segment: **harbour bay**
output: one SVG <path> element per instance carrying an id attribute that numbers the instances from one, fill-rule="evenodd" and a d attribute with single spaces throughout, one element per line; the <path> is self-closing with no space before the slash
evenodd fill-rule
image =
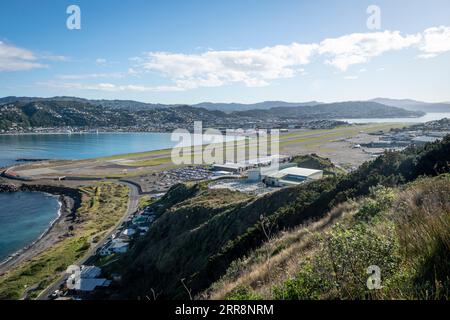
<path id="1" fill-rule="evenodd" d="M 53 221 L 58 217 L 60 206 L 57 197 L 41 192 L 12 192 L 10 193 L 0 193 L 0 261 L 5 260 L 8 256 L 29 245 L 38 239 L 50 226 Z"/>

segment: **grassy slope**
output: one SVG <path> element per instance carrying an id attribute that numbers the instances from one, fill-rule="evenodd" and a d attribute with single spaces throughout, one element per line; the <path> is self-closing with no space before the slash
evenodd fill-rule
<path id="1" fill-rule="evenodd" d="M 292 162 L 296 163 L 298 167 L 300 167 L 312 169 L 323 170 L 325 175 L 331 175 L 344 174 L 345 172 L 344 170 L 335 166 L 329 159 L 321 157 L 316 154 L 310 154 L 308 155 L 303 155 L 297 156 L 292 159 Z"/>
<path id="2" fill-rule="evenodd" d="M 109 183 L 100 183 L 92 187 L 85 187 L 80 189 L 83 195 L 81 207 L 77 210 L 77 225 L 74 230 L 72 235 L 60 241 L 53 247 L 38 255 L 29 262 L 23 264 L 0 277 L 0 299 L 20 299 L 26 292 L 26 288 L 34 288 L 28 292 L 29 297 L 36 297 L 40 292 L 57 279 L 60 273 L 65 271 L 67 267 L 82 257 L 87 252 L 94 237 L 101 237 L 107 233 L 125 213 L 127 209 L 128 193 L 128 189 L 126 186 Z"/>
<path id="3" fill-rule="evenodd" d="M 332 208 L 352 199 L 368 195 L 372 187 L 379 185 L 394 187 L 415 179 L 421 175 L 435 175 L 449 171 L 450 138 L 446 138 L 442 143 L 429 144 L 424 150 L 411 148 L 403 152 L 391 152 L 369 163 L 364 164 L 357 170 L 345 176 L 332 177 L 297 187 L 283 189 L 277 192 L 258 198 L 235 201 L 228 193 L 223 190 L 202 194 L 198 187 L 178 187 L 154 205 L 163 205 L 160 209 L 161 217 L 152 227 L 147 237 L 130 254 L 124 264 L 124 278 L 127 284 L 123 292 L 131 298 L 148 294 L 154 289 L 169 298 L 186 298 L 187 294 L 180 281 L 185 277 L 185 282 L 194 294 L 202 291 L 223 275 L 232 262 L 244 256 L 261 245 L 267 238 L 267 233 L 273 235 L 284 230 L 290 230 L 312 219 L 319 219 L 328 213 Z M 220 206 L 209 207 L 211 200 L 223 202 Z"/>
<path id="4" fill-rule="evenodd" d="M 178 185 L 171 190 L 162 201 L 167 209 L 151 228 L 151 232 L 141 241 L 137 243 L 135 248 L 126 259 L 122 262 L 125 270 L 134 270 L 124 275 L 124 283 L 132 283 L 129 288 L 131 292 L 143 292 L 150 287 L 152 282 L 158 281 L 168 288 L 177 288 L 181 279 L 191 275 L 196 270 L 203 269 L 208 260 L 208 256 L 222 246 L 229 233 L 235 235 L 235 222 L 226 214 L 237 206 L 245 206 L 250 199 L 248 195 L 227 190 L 208 190 L 196 185 L 187 186 L 183 185 Z M 163 287 L 154 286 L 157 291 L 163 291 Z M 165 210 L 158 208 L 161 212 Z"/>
<path id="5" fill-rule="evenodd" d="M 431 178 L 421 179 L 400 188 L 377 188 L 372 190 L 371 195 L 357 202 L 352 201 L 335 208 L 324 218 L 318 221 L 278 235 L 244 258 L 235 261 L 221 280 L 211 286 L 203 296 L 214 299 L 417 299 L 448 299 L 450 280 L 450 197 L 450 174 Z M 366 268 L 375 264 L 381 268 L 382 289 L 378 290 L 368 290 L 366 284 L 368 276 Z"/>

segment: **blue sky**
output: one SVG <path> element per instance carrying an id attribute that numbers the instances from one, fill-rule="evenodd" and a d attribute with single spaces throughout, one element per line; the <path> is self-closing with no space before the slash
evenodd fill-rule
<path id="1" fill-rule="evenodd" d="M 113 1 L 19 0 L 4 2 L 0 11 L 0 95 L 37 96 L 71 95 L 90 98 L 127 99 L 161 103 L 234 102 L 248 103 L 266 100 L 305 101 L 335 101 L 369 99 L 375 97 L 410 98 L 428 101 L 450 101 L 450 2 L 446 0 L 419 1 L 415 0 L 377 1 L 348 0 L 344 1 L 271 1 L 267 0 Z M 69 30 L 66 26 L 66 8 L 73 3 L 81 8 L 81 30 Z M 381 26 L 379 30 L 369 29 L 366 24 L 369 14 L 365 11 L 370 4 L 380 7 Z"/>

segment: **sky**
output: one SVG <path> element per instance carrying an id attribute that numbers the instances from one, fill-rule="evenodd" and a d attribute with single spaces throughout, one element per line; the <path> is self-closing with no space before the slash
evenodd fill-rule
<path id="1" fill-rule="evenodd" d="M 251 103 L 272 100 L 299 102 L 316 100 L 325 102 L 369 99 L 377 97 L 406 98 L 432 102 L 450 102 L 450 0 L 370 0 L 301 1 L 297 0 L 169 0 L 87 1 L 33 0 L 2 1 L 0 13 L 0 96 L 75 96 L 96 99 L 127 99 L 155 103 L 193 104 L 206 101 Z M 68 9 L 72 4 L 78 6 L 80 15 Z"/>

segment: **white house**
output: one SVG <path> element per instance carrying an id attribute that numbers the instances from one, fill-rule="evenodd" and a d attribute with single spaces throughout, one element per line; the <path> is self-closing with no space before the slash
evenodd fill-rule
<path id="1" fill-rule="evenodd" d="M 83 278 L 94 278 L 98 277 L 101 273 L 101 269 L 99 267 L 93 266 L 82 266 L 80 272 L 80 277 Z"/>
<path id="2" fill-rule="evenodd" d="M 95 266 L 82 266 L 78 276 L 75 272 L 69 276 L 69 281 L 73 282 L 73 286 L 71 289 L 78 291 L 87 292 L 93 291 L 96 287 L 103 286 L 109 286 L 111 283 L 111 281 L 103 278 L 97 278 L 101 273 L 101 269 Z"/>
<path id="3" fill-rule="evenodd" d="M 107 245 L 101 248 L 97 253 L 101 256 L 107 256 L 115 253 L 118 254 L 126 253 L 128 251 L 129 247 L 129 243 L 120 238 L 118 239 L 114 239 Z"/>
<path id="4" fill-rule="evenodd" d="M 96 287 L 100 287 L 101 286 L 106 287 L 110 285 L 111 281 L 106 279 L 100 278 L 99 279 L 95 278 L 80 278 L 75 281 L 74 288 L 74 290 L 79 291 L 83 291 L 88 292 L 93 291 Z"/>

